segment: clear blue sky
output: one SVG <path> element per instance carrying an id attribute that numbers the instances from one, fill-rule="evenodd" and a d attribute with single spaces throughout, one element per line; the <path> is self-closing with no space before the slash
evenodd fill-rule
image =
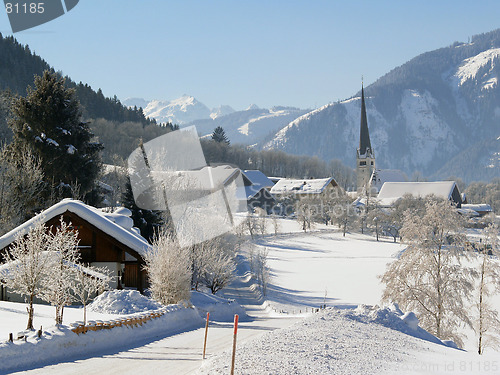
<path id="1" fill-rule="evenodd" d="M 79 4 L 64 16 L 33 29 L 15 34 L 19 42 L 25 44 L 59 70 L 78 82 L 82 81 L 102 90 L 106 96 L 116 95 L 120 98 L 141 97 L 148 99 L 173 99 L 185 93 L 192 95 L 210 107 L 226 103 L 240 110 L 253 103 L 263 107 L 286 105 L 311 108 L 349 97 L 360 90 L 361 74 L 368 85 L 384 74 L 421 53 L 450 45 L 455 41 L 467 42 L 470 36 L 500 28 L 500 0 L 431 0 L 427 1 L 383 0 L 360 1 L 284 0 L 80 0 Z M 6 14 L 0 11 L 0 33 L 12 35 Z"/>

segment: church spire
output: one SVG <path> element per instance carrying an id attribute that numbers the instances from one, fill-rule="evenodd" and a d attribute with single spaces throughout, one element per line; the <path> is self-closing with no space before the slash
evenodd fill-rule
<path id="1" fill-rule="evenodd" d="M 372 151 L 368 128 L 366 111 L 364 95 L 364 89 L 362 83 L 361 102 L 361 115 L 360 132 L 360 136 L 359 155 L 366 155 L 368 151 L 372 154 Z"/>

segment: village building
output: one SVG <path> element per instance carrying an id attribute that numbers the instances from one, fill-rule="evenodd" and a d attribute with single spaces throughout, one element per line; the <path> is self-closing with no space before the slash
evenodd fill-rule
<path id="1" fill-rule="evenodd" d="M 247 201 L 247 207 L 250 212 L 254 212 L 256 208 L 262 209 L 267 213 L 272 212 L 272 209 L 277 202 L 273 195 L 270 193 L 270 189 L 275 185 L 265 174 L 258 170 L 243 170 L 242 174 L 245 192 L 245 197 Z"/>
<path id="2" fill-rule="evenodd" d="M 57 227 L 61 216 L 66 223 L 71 223 L 71 228 L 78 231 L 79 242 L 78 247 L 82 264 L 100 267 L 106 267 L 114 278 L 110 288 L 133 288 L 142 292 L 147 286 L 146 272 L 143 268 L 145 253 L 150 250 L 151 246 L 140 234 L 139 230 L 133 226 L 130 209 L 120 208 L 111 213 L 90 206 L 76 200 L 65 199 L 42 212 L 33 218 L 0 237 L 0 259 L 4 260 L 2 256 L 16 239 L 29 231 L 37 222 L 42 221 L 48 227 Z M 6 293 L 2 293 L 2 297 L 6 297 Z"/>
<path id="3" fill-rule="evenodd" d="M 385 169 L 381 169 L 375 168 L 372 173 L 370 180 L 370 192 L 371 196 L 377 196 L 385 182 L 408 182 L 408 179 L 405 173 L 399 170 Z"/>
<path id="4" fill-rule="evenodd" d="M 455 182 L 453 181 L 440 181 L 436 182 L 386 182 L 382 187 L 377 198 L 377 202 L 384 207 L 391 207 L 396 201 L 400 199 L 405 195 L 409 194 L 415 197 L 425 197 L 431 195 L 448 200 L 460 208 L 463 202 L 462 197 Z"/>
<path id="5" fill-rule="evenodd" d="M 334 178 L 330 177 L 331 178 L 315 179 L 288 179 L 284 178 L 279 180 L 271 189 L 271 194 L 282 197 L 287 196 L 295 196 L 300 199 L 306 197 L 327 197 L 336 193 L 341 190 Z"/>

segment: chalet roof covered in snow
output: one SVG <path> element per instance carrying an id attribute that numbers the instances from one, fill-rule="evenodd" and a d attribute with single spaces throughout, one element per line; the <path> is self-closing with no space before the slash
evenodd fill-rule
<path id="1" fill-rule="evenodd" d="M 339 186 L 338 185 L 333 177 L 328 178 L 320 179 L 282 179 L 277 182 L 271 189 L 271 194 L 320 194 L 330 185 L 333 187 Z"/>
<path id="2" fill-rule="evenodd" d="M 274 186 L 274 184 L 265 174 L 258 170 L 243 170 L 242 172 L 245 177 L 250 181 L 253 186 L 257 188 L 258 186 L 259 190 L 263 187 L 269 189 Z"/>
<path id="3" fill-rule="evenodd" d="M 119 242 L 137 252 L 138 254 L 143 255 L 151 248 L 150 244 L 140 235 L 138 229 L 133 227 L 133 220 L 129 217 L 131 213 L 128 209 L 122 208 L 112 213 L 107 213 L 91 206 L 87 205 L 80 201 L 69 199 L 65 199 L 42 212 L 38 215 L 7 233 L 0 238 L 0 249 L 5 248 L 21 236 L 28 232 L 35 224 L 39 220 L 46 222 L 69 211 L 98 228 L 105 233 L 114 238 Z"/>
<path id="4" fill-rule="evenodd" d="M 377 192 L 379 192 L 385 182 L 407 182 L 407 176 L 403 172 L 399 170 L 381 169 L 375 169 L 372 174 L 371 179 L 371 187 L 376 189 Z"/>
<path id="5" fill-rule="evenodd" d="M 382 205 L 391 205 L 406 194 L 410 194 L 416 197 L 424 197 L 430 195 L 434 195 L 441 198 L 451 200 L 459 206 L 462 204 L 461 196 L 454 181 L 440 181 L 438 182 L 388 182 L 384 183 L 378 195 L 378 199 Z"/>

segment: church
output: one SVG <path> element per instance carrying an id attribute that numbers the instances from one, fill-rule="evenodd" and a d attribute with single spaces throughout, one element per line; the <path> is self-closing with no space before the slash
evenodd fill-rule
<path id="1" fill-rule="evenodd" d="M 364 197 L 368 191 L 371 196 L 377 196 L 382 187 L 385 182 L 407 182 L 408 180 L 405 174 L 399 170 L 377 169 L 375 161 L 375 154 L 371 144 L 369 133 L 364 94 L 364 88 L 362 84 L 361 97 L 361 108 L 360 137 L 359 148 L 357 148 L 356 163 L 357 185 L 357 194 Z"/>
<path id="2" fill-rule="evenodd" d="M 361 96 L 361 111 L 360 134 L 360 139 L 359 148 L 357 149 L 356 162 L 357 186 L 357 192 L 359 195 L 364 194 L 370 189 L 370 183 L 372 175 L 375 169 L 375 155 L 371 145 L 368 126 L 363 86 L 362 85 Z"/>

